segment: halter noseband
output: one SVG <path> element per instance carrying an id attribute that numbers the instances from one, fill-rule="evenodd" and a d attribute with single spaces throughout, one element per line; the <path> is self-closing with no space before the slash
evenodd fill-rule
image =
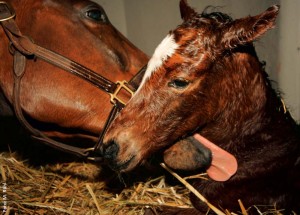
<path id="1" fill-rule="evenodd" d="M 0 22 L 11 44 L 11 50 L 14 56 L 14 75 L 13 104 L 15 113 L 18 119 L 25 128 L 30 132 L 32 137 L 50 146 L 74 155 L 96 161 L 101 161 L 102 158 L 99 152 L 104 136 L 110 124 L 113 120 L 118 112 L 125 106 L 126 102 L 117 96 L 122 92 L 125 91 L 132 96 L 137 89 L 145 71 L 145 66 L 127 83 L 126 81 L 118 81 L 115 83 L 87 68 L 59 54 L 42 47 L 35 44 L 21 33 L 15 21 L 14 22 L 15 13 L 12 7 L 7 3 L 3 1 L 0 1 Z M 96 144 L 91 148 L 81 148 L 62 143 L 48 137 L 39 130 L 31 126 L 24 116 L 20 104 L 20 86 L 21 80 L 25 72 L 26 60 L 28 56 L 39 58 L 66 71 L 71 73 L 92 84 L 110 95 L 110 101 L 113 105 L 112 109 Z"/>

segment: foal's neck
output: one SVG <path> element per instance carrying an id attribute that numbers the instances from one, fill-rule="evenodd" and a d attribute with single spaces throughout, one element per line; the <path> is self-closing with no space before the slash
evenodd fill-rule
<path id="1" fill-rule="evenodd" d="M 222 90 L 218 96 L 223 102 L 225 97 L 227 102 L 221 109 L 218 117 L 203 129 L 203 134 L 221 146 L 228 149 L 235 147 L 238 141 L 239 146 L 245 146 L 254 142 L 262 145 L 264 141 L 270 144 L 270 139 L 265 137 L 271 136 L 278 142 L 282 142 L 286 141 L 286 135 L 290 135 L 292 139 L 297 139 L 296 123 L 291 117 L 278 93 L 273 89 L 267 74 L 264 70 L 263 65 L 259 62 L 253 48 L 250 53 L 244 52 L 233 53 L 231 56 L 224 57 L 221 61 L 222 65 L 225 65 L 223 75 L 227 80 L 221 80 L 218 84 Z"/>

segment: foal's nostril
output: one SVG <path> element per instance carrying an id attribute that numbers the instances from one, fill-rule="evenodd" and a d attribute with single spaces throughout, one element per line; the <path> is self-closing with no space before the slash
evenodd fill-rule
<path id="1" fill-rule="evenodd" d="M 115 141 L 112 140 L 110 141 L 104 146 L 103 147 L 103 156 L 105 159 L 109 159 L 111 160 L 115 159 L 117 155 L 119 150 L 119 146 L 118 145 Z"/>

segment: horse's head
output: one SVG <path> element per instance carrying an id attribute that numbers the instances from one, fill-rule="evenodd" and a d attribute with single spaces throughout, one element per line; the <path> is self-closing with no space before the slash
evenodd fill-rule
<path id="1" fill-rule="evenodd" d="M 180 2 L 181 14 L 184 22 L 175 29 L 170 32 L 157 48 L 149 62 L 144 78 L 137 92 L 127 105 L 117 117 L 108 131 L 103 148 L 104 155 L 117 170 L 124 171 L 129 171 L 152 153 L 169 146 L 184 137 L 198 131 L 213 140 L 224 140 L 231 135 L 239 135 L 237 130 L 242 125 L 233 122 L 243 121 L 243 126 L 247 126 L 247 120 L 260 109 L 265 101 L 264 86 L 261 70 L 261 65 L 257 59 L 251 42 L 273 27 L 275 19 L 278 13 L 278 6 L 271 7 L 261 14 L 256 16 L 233 20 L 228 16 L 218 12 L 198 14 L 183 0 Z M 222 145 L 222 141 L 216 144 Z"/>
<path id="2" fill-rule="evenodd" d="M 37 44 L 65 56 L 98 73 L 114 82 L 118 80 L 129 80 L 148 60 L 147 56 L 133 45 L 113 27 L 102 7 L 92 1 L 80 0 L 28 0 L 21 3 L 17 0 L 9 0 L 16 12 L 16 21 L 22 33 Z M 87 82 L 39 59 L 35 60 L 27 60 L 25 74 L 22 80 L 20 100 L 23 111 L 32 121 L 36 126 L 51 136 L 64 138 L 78 136 L 97 139 L 111 108 L 109 95 L 101 91 Z M 1 58 L 0 77 L 1 88 L 9 102 L 13 104 L 12 97 L 13 80 L 11 71 L 12 65 L 12 56 L 9 52 L 9 43 L 1 28 L 0 33 L 0 54 Z"/>

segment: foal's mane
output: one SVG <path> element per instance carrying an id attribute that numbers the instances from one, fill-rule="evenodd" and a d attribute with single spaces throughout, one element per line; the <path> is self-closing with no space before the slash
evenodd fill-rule
<path id="1" fill-rule="evenodd" d="M 225 13 L 218 11 L 223 7 L 219 6 L 208 6 L 201 12 L 203 13 L 198 14 L 199 18 L 209 19 L 214 21 L 215 23 L 222 24 L 226 24 L 231 22 L 235 20 L 229 15 Z M 254 56 L 259 60 L 254 46 L 253 43 L 248 43 L 246 44 L 240 45 L 236 47 L 225 52 L 225 55 L 230 53 L 231 54 L 235 52 L 246 52 Z M 259 61 L 262 69 L 265 73 L 266 63 L 265 61 Z"/>
<path id="2" fill-rule="evenodd" d="M 221 12 L 218 10 L 222 7 L 218 6 L 220 7 L 211 6 L 207 6 L 200 15 L 201 17 L 209 19 L 212 19 L 220 23 L 225 24 L 230 22 L 233 21 L 233 18 L 227 14 Z"/>

